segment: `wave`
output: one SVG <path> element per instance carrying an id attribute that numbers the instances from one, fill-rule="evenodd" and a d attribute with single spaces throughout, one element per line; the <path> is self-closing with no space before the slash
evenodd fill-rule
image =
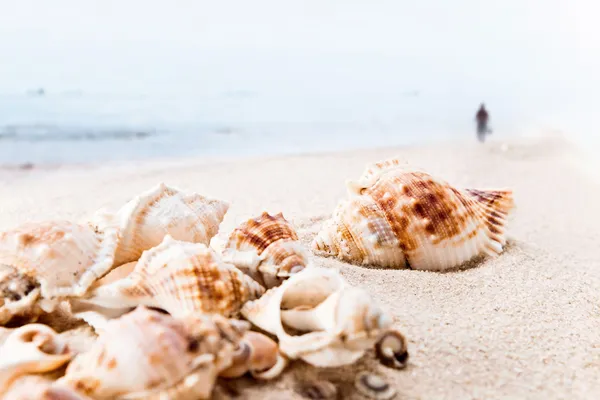
<path id="1" fill-rule="evenodd" d="M 93 141 L 116 140 L 137 140 L 146 138 L 156 135 L 158 132 L 152 129 L 111 128 L 68 127 L 51 125 L 8 125 L 0 127 L 0 140 L 11 141 L 33 142 L 48 141 Z"/>

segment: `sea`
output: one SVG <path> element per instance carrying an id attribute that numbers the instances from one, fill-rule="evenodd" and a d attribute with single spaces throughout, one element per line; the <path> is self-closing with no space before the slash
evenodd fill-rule
<path id="1" fill-rule="evenodd" d="M 370 3 L 310 0 L 293 5 L 270 0 L 184 3 L 180 8 L 158 1 L 102 2 L 92 9 L 75 0 L 0 2 L 0 166 L 83 164 L 214 156 L 239 157 L 340 151 L 367 147 L 400 146 L 458 140 L 476 141 L 474 116 L 481 102 L 488 107 L 493 139 L 539 134 L 546 130 L 559 130 L 585 148 L 598 145 L 596 119 L 600 89 L 597 72 L 600 67 L 600 52 L 591 5 L 569 6 L 559 1 L 519 0 L 485 4 L 474 0 L 461 0 L 451 3 L 435 0 Z"/>

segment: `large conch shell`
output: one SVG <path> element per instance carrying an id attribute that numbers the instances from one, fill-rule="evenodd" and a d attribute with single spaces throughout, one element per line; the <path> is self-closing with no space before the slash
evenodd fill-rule
<path id="1" fill-rule="evenodd" d="M 29 324 L 10 331 L 0 349 L 0 396 L 6 391 L 14 380 L 23 375 L 53 371 L 68 362 L 73 356 L 65 342 L 61 341 L 56 332 L 46 325 L 38 324 Z M 8 334 L 3 331 L 3 335 Z"/>
<path id="2" fill-rule="evenodd" d="M 336 270 L 312 267 L 293 275 L 280 286 L 269 290 L 260 299 L 246 303 L 242 309 L 242 315 L 256 326 L 278 337 L 280 351 L 290 359 L 301 359 L 318 367 L 332 367 L 350 364 L 360 358 L 368 348 L 372 348 L 392 321 L 390 316 L 381 310 L 366 291 L 349 285 Z"/>
<path id="3" fill-rule="evenodd" d="M 235 349 L 249 326 L 248 322 L 227 319 L 218 315 L 200 314 L 190 314 L 180 320 L 142 306 L 118 319 L 110 320 L 90 350 L 77 356 L 68 366 L 65 376 L 57 381 L 57 385 L 70 387 L 95 399 L 128 399 L 167 398 L 172 400 L 185 399 L 208 399 L 218 374 L 231 366 Z"/>
<path id="4" fill-rule="evenodd" d="M 281 213 L 272 216 L 265 212 L 260 217 L 247 220 L 232 232 L 223 252 L 224 258 L 267 288 L 279 286 L 283 280 L 305 268 L 308 264 L 308 255 L 304 247 L 298 240 L 298 236 L 292 225 L 285 219 Z"/>
<path id="5" fill-rule="evenodd" d="M 122 309 L 133 308 L 139 305 L 163 309 L 172 315 L 178 317 L 195 312 L 217 313 L 227 317 L 235 316 L 246 301 L 256 299 L 264 293 L 264 288 L 230 264 L 224 263 L 213 250 L 200 243 L 192 243 L 175 240 L 168 234 L 159 245 L 151 250 L 145 251 L 131 273 L 123 279 L 92 289 L 83 301 L 76 299 L 72 303 L 89 303 L 109 309 Z"/>
<path id="6" fill-rule="evenodd" d="M 99 211 L 91 221 L 84 223 L 75 223 L 64 221 L 52 221 L 25 224 L 13 230 L 0 233 L 0 325 L 4 324 L 17 315 L 31 314 L 32 319 L 43 311 L 50 312 L 57 306 L 61 298 L 83 295 L 93 283 L 111 269 L 117 244 L 118 224 L 115 216 Z"/>
<path id="7" fill-rule="evenodd" d="M 229 203 L 219 200 L 207 198 L 198 194 L 187 194 L 161 183 L 150 190 L 141 194 L 130 201 L 121 208 L 118 213 L 121 229 L 120 239 L 115 258 L 115 266 L 138 260 L 142 253 L 160 244 L 167 234 L 178 240 L 204 244 L 208 246 L 212 237 L 216 235 L 220 225 L 229 207 Z"/>
<path id="8" fill-rule="evenodd" d="M 456 267 L 482 254 L 494 255 L 501 253 L 506 242 L 507 216 L 514 206 L 512 190 L 457 190 L 444 181 L 433 177 L 427 173 L 400 166 L 398 160 L 388 160 L 369 167 L 358 182 L 348 182 L 349 199 L 339 203 L 331 219 L 327 220 L 311 245 L 315 251 L 337 256 L 341 260 L 357 264 L 368 264 L 388 268 L 408 267 L 421 270 L 443 270 Z"/>

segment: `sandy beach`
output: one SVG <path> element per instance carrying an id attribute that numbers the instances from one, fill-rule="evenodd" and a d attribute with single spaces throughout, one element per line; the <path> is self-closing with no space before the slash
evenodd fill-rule
<path id="1" fill-rule="evenodd" d="M 353 379 L 358 371 L 370 370 L 382 375 L 398 390 L 397 399 L 502 399 L 510 398 L 579 399 L 600 398 L 600 206 L 600 186 L 578 168 L 578 152 L 556 137 L 502 142 L 451 144 L 367 150 L 340 153 L 231 160 L 194 160 L 28 170 L 0 170 L 0 230 L 28 221 L 56 218 L 79 219 L 102 207 L 117 209 L 133 196 L 161 182 L 232 203 L 213 245 L 217 249 L 236 225 L 264 211 L 283 213 L 297 228 L 303 242 L 308 245 L 339 200 L 346 196 L 345 180 L 358 178 L 366 164 L 395 156 L 463 188 L 513 188 L 517 207 L 509 224 L 509 243 L 501 256 L 486 259 L 468 269 L 439 273 L 404 270 L 381 270 L 350 265 L 331 258 L 312 257 L 316 265 L 337 269 L 353 284 L 365 288 L 394 316 L 394 323 L 409 339 L 410 366 L 400 372 L 380 365 L 370 351 L 356 364 L 339 369 L 317 369 L 296 361 L 279 380 L 259 384 L 243 378 L 237 385 L 240 399 L 302 399 L 293 388 L 319 374 L 337 384 L 343 399 L 361 398 L 353 392 Z"/>

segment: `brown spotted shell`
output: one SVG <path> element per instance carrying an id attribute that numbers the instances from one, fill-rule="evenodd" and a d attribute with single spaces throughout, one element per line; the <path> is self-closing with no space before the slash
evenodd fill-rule
<path id="1" fill-rule="evenodd" d="M 349 199 L 339 202 L 331 219 L 327 220 L 313 242 L 313 250 L 336 256 L 349 263 L 368 264 L 389 268 L 407 267 L 424 270 L 443 270 L 455 267 L 481 254 L 500 254 L 506 241 L 505 229 L 508 214 L 514 206 L 512 190 L 458 190 L 447 183 L 424 172 L 410 169 L 401 165 L 398 160 L 389 160 L 370 166 L 358 182 L 348 183 Z"/>
<path id="2" fill-rule="evenodd" d="M 117 244 L 118 226 L 115 216 L 99 212 L 90 222 L 76 223 L 65 221 L 50 221 L 25 224 L 13 230 L 0 233 L 0 325 L 6 323 L 16 315 L 31 313 L 33 317 L 39 310 L 33 310 L 37 305 L 50 312 L 57 304 L 60 298 L 83 295 L 93 283 L 111 269 Z"/>
<path id="3" fill-rule="evenodd" d="M 147 191 L 137 196 L 122 207 L 118 213 L 121 228 L 120 239 L 115 259 L 115 266 L 138 260 L 142 253 L 160 244 L 167 234 L 178 240 L 204 244 L 208 246 L 212 237 L 218 232 L 219 226 L 228 210 L 229 206 L 227 202 L 215 199 L 211 199 L 195 193 L 186 193 L 162 183 Z"/>
<path id="4" fill-rule="evenodd" d="M 108 284 L 96 287 L 87 295 L 84 301 L 107 308 L 124 308 L 142 305 L 163 309 L 174 316 L 182 316 L 189 313 L 198 312 L 217 313 L 228 317 L 236 315 L 245 302 L 260 297 L 264 292 L 264 288 L 230 264 L 224 263 L 215 252 L 203 244 L 178 241 L 167 235 L 159 246 L 145 252 L 130 274 L 124 278 Z"/>
<path id="5" fill-rule="evenodd" d="M 57 381 L 57 385 L 73 388 L 86 395 L 96 399 L 167 398 L 174 400 L 181 399 L 208 399 L 218 374 L 231 365 L 235 349 L 249 326 L 246 322 L 227 319 L 218 315 L 200 314 L 190 314 L 180 320 L 165 314 L 150 310 L 142 306 L 118 319 L 109 321 L 90 350 L 77 356 L 68 366 L 65 376 Z"/>
<path id="6" fill-rule="evenodd" d="M 281 213 L 273 216 L 264 211 L 259 217 L 248 220 L 233 231 L 225 247 L 224 257 L 245 273 L 268 288 L 280 285 L 283 280 L 305 268 L 308 264 L 308 256 L 304 247 L 298 240 L 297 234 L 291 223 L 285 219 Z"/>

